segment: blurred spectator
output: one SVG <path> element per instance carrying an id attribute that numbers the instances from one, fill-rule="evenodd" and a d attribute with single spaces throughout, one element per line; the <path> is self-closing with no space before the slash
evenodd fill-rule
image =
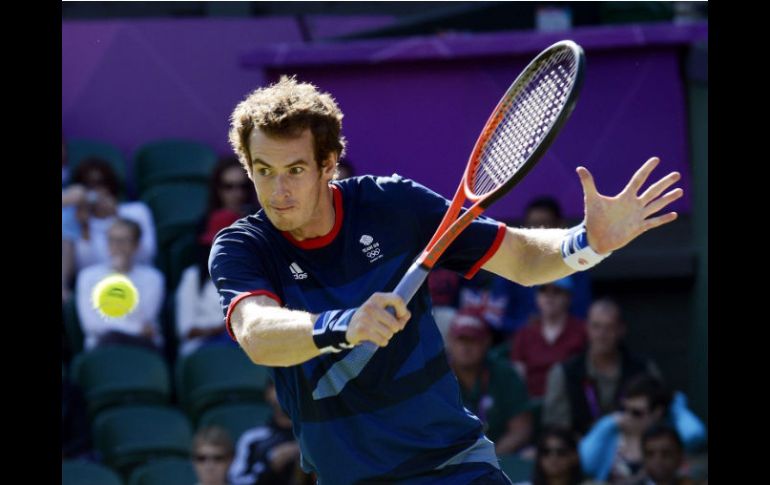
<path id="1" fill-rule="evenodd" d="M 215 211 L 222 209 L 226 209 L 244 216 L 256 211 L 259 207 L 253 185 L 246 172 L 237 157 L 226 157 L 219 160 L 212 171 L 209 187 L 209 194 L 206 214 L 200 226 L 204 227 L 210 214 Z"/>
<path id="2" fill-rule="evenodd" d="M 283 411 L 278 403 L 274 383 L 269 379 L 265 392 L 265 401 L 273 408 L 273 415 L 265 425 L 256 427 L 244 432 L 238 441 L 235 459 L 229 471 L 230 482 L 234 485 L 302 485 L 314 483 L 311 476 L 304 473 L 300 467 L 300 447 L 293 434 L 291 420 Z"/>
<path id="3" fill-rule="evenodd" d="M 486 436 L 494 442 L 497 454 L 506 454 L 516 452 L 529 443 L 533 427 L 533 420 L 525 385 L 514 369 L 500 362 L 486 357 L 492 340 L 491 331 L 479 313 L 461 309 L 453 319 L 449 328 L 447 351 L 450 364 L 459 382 L 464 405 L 484 423 Z"/>
<path id="4" fill-rule="evenodd" d="M 110 262 L 87 267 L 78 274 L 77 283 L 77 310 L 85 339 L 84 346 L 85 350 L 89 350 L 99 345 L 115 343 L 135 345 L 157 349 L 163 342 L 158 323 L 159 314 L 164 297 L 164 276 L 155 268 L 136 261 L 142 229 L 136 222 L 126 219 L 115 219 L 108 231 L 108 239 Z M 93 306 L 91 297 L 93 288 L 104 278 L 116 272 L 126 275 L 138 289 L 139 299 L 135 309 L 125 317 L 108 319 L 101 316 Z"/>
<path id="5" fill-rule="evenodd" d="M 154 224 L 150 210 L 142 201 L 118 203 L 118 195 L 120 191 L 118 177 L 107 162 L 98 158 L 90 158 L 79 164 L 72 175 L 73 185 L 62 191 L 62 301 L 69 299 L 71 293 L 69 289 L 76 272 L 87 266 L 107 263 L 110 258 L 107 239 L 107 231 L 117 217 L 134 221 L 139 224 L 142 230 L 142 237 L 135 255 L 137 263 L 151 264 L 156 253 L 156 241 Z"/>
<path id="6" fill-rule="evenodd" d="M 515 485 L 589 485 L 599 483 L 585 479 L 580 463 L 577 448 L 577 440 L 574 434 L 568 429 L 560 427 L 552 427 L 544 429 L 538 440 L 532 482 L 519 482 Z"/>
<path id="7" fill-rule="evenodd" d="M 193 438 L 192 455 L 193 465 L 198 481 L 197 485 L 227 485 L 227 472 L 233 460 L 233 441 L 226 430 L 217 426 L 208 426 L 198 430 Z"/>
<path id="8" fill-rule="evenodd" d="M 541 398 L 545 392 L 546 377 L 552 366 L 584 351 L 587 341 L 585 322 L 569 314 L 570 296 L 574 286 L 570 276 L 537 287 L 536 301 L 539 314 L 532 322 L 518 331 L 514 336 L 511 352 L 511 360 L 520 374 L 525 377 L 530 397 Z"/>
<path id="9" fill-rule="evenodd" d="M 500 329 L 506 336 L 510 336 L 527 323 L 536 313 L 536 292 L 535 288 L 523 286 L 503 278 L 495 277 L 490 288 L 491 297 L 504 299 L 504 313 L 501 318 Z M 554 198 L 547 196 L 532 199 L 527 206 L 524 217 L 523 227 L 530 228 L 542 228 L 549 229 L 566 227 L 559 204 Z M 591 286 L 589 272 L 579 272 L 571 275 L 573 286 L 569 313 L 582 319 L 586 318 L 588 307 L 591 301 Z"/>
<path id="10" fill-rule="evenodd" d="M 685 458 L 683 443 L 681 439 L 673 428 L 664 424 L 656 424 L 646 431 L 642 438 L 642 445 L 644 476 L 633 485 L 696 485 L 695 481 L 690 478 L 682 476 L 681 471 Z"/>
<path id="11" fill-rule="evenodd" d="M 203 345 L 215 344 L 226 345 L 238 345 L 227 333 L 220 304 L 219 294 L 209 275 L 208 264 L 208 257 L 214 237 L 222 229 L 230 225 L 242 216 L 228 209 L 220 209 L 210 213 L 204 233 L 200 235 L 197 249 L 198 263 L 185 269 L 181 277 L 175 296 L 176 312 L 175 311 L 177 333 L 180 343 L 179 354 L 183 356 L 191 353 Z"/>
<path id="12" fill-rule="evenodd" d="M 209 186 L 209 193 L 206 213 L 196 227 L 197 245 L 195 249 L 196 263 L 188 267 L 183 272 L 175 292 L 175 324 L 180 343 L 179 355 L 188 355 L 204 344 L 216 344 L 237 345 L 227 334 L 220 306 L 219 295 L 210 278 L 208 267 L 208 258 L 213 240 L 218 231 L 230 225 L 237 220 L 257 210 L 258 205 L 252 184 L 245 170 L 236 157 L 226 157 L 219 160 L 212 171 Z"/>
<path id="13" fill-rule="evenodd" d="M 647 373 L 660 379 L 660 373 L 656 365 L 650 360 L 631 353 L 623 344 L 623 339 L 626 333 L 626 325 L 622 317 L 620 307 L 615 301 L 608 298 L 602 298 L 591 305 L 587 324 L 588 342 L 588 350 L 581 354 L 553 367 L 548 375 L 543 412 L 543 424 L 548 425 L 558 425 L 573 429 L 583 435 L 601 417 L 612 412 L 619 407 L 620 391 L 631 378 L 641 373 Z"/>
<path id="14" fill-rule="evenodd" d="M 578 445 L 582 465 L 587 474 L 596 479 L 608 481 L 613 484 L 633 484 L 643 477 L 642 435 L 655 424 L 662 422 L 672 425 L 676 429 L 684 444 L 685 449 L 695 449 L 704 443 L 706 438 L 705 428 L 700 420 L 687 408 L 685 395 L 678 392 L 673 395 L 659 380 L 651 376 L 642 374 L 629 381 L 622 395 L 622 411 L 600 418 Z"/>

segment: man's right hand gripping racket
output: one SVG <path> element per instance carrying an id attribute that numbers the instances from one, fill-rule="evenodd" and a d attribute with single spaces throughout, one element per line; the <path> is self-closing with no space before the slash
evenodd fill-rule
<path id="1" fill-rule="evenodd" d="M 554 44 L 543 51 L 528 65 L 507 90 L 489 118 L 474 146 L 461 181 L 448 210 L 428 245 L 406 273 L 394 290 L 405 302 L 409 302 L 445 250 L 465 228 L 487 208 L 505 194 L 525 176 L 539 160 L 554 140 L 574 108 L 583 79 L 585 62 L 582 48 L 574 42 L 566 40 Z M 460 215 L 466 201 L 473 204 Z"/>

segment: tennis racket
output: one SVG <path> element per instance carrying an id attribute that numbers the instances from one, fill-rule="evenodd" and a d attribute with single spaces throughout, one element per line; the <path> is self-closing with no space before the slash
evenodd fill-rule
<path id="1" fill-rule="evenodd" d="M 447 248 L 469 224 L 520 181 L 536 164 L 551 144 L 573 110 L 582 84 L 585 61 L 582 48 L 574 42 L 566 40 L 553 44 L 538 55 L 512 83 L 485 124 L 469 158 L 465 171 L 449 208 L 428 245 L 405 274 L 394 290 L 407 304 L 425 280 L 430 271 Z M 473 204 L 460 214 L 466 202 Z"/>
<path id="2" fill-rule="evenodd" d="M 518 183 L 543 155 L 567 120 L 575 105 L 584 74 L 584 54 L 582 48 L 572 41 L 561 41 L 545 49 L 529 64 L 508 89 L 487 121 L 472 151 L 463 176 L 448 210 L 427 246 L 407 271 L 393 291 L 408 303 L 423 283 L 439 258 L 463 230 L 487 208 Z M 339 394 L 347 383 L 361 372 L 379 348 L 373 342 L 365 341 L 355 347 L 342 359 L 334 363 L 329 371 L 320 378 L 312 394 L 316 400 Z M 463 206 L 469 201 L 473 204 L 462 213 Z M 389 306 L 388 311 L 395 315 L 395 310 Z"/>

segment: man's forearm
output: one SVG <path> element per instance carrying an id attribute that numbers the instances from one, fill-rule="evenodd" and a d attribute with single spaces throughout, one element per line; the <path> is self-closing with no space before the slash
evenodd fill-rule
<path id="1" fill-rule="evenodd" d="M 239 303 L 231 317 L 232 330 L 242 348 L 256 364 L 271 366 L 289 366 L 299 364 L 319 355 L 321 351 L 315 346 L 312 336 L 312 332 L 315 316 L 306 312 L 290 310 L 276 306 L 261 305 L 249 298 Z"/>
<path id="2" fill-rule="evenodd" d="M 562 259 L 560 247 L 567 230 L 563 229 L 525 229 L 508 227 L 504 239 L 499 249 L 482 268 L 510 280 L 526 286 L 531 286 L 548 282 L 564 277 L 575 272 Z"/>

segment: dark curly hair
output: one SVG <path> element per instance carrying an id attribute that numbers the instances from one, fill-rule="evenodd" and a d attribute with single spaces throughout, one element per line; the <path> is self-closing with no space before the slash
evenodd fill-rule
<path id="1" fill-rule="evenodd" d="M 341 134 L 343 114 L 333 98 L 327 93 L 321 93 L 313 84 L 297 82 L 295 77 L 282 76 L 277 83 L 256 90 L 249 94 L 246 99 L 237 105 L 231 116 L 231 127 L 229 133 L 229 141 L 242 164 L 251 175 L 252 165 L 248 141 L 251 131 L 256 128 L 271 136 L 281 138 L 292 138 L 300 136 L 305 129 L 310 129 L 313 136 L 314 156 L 319 167 L 323 166 L 332 153 L 336 153 L 338 161 L 344 154 L 346 141 Z"/>

